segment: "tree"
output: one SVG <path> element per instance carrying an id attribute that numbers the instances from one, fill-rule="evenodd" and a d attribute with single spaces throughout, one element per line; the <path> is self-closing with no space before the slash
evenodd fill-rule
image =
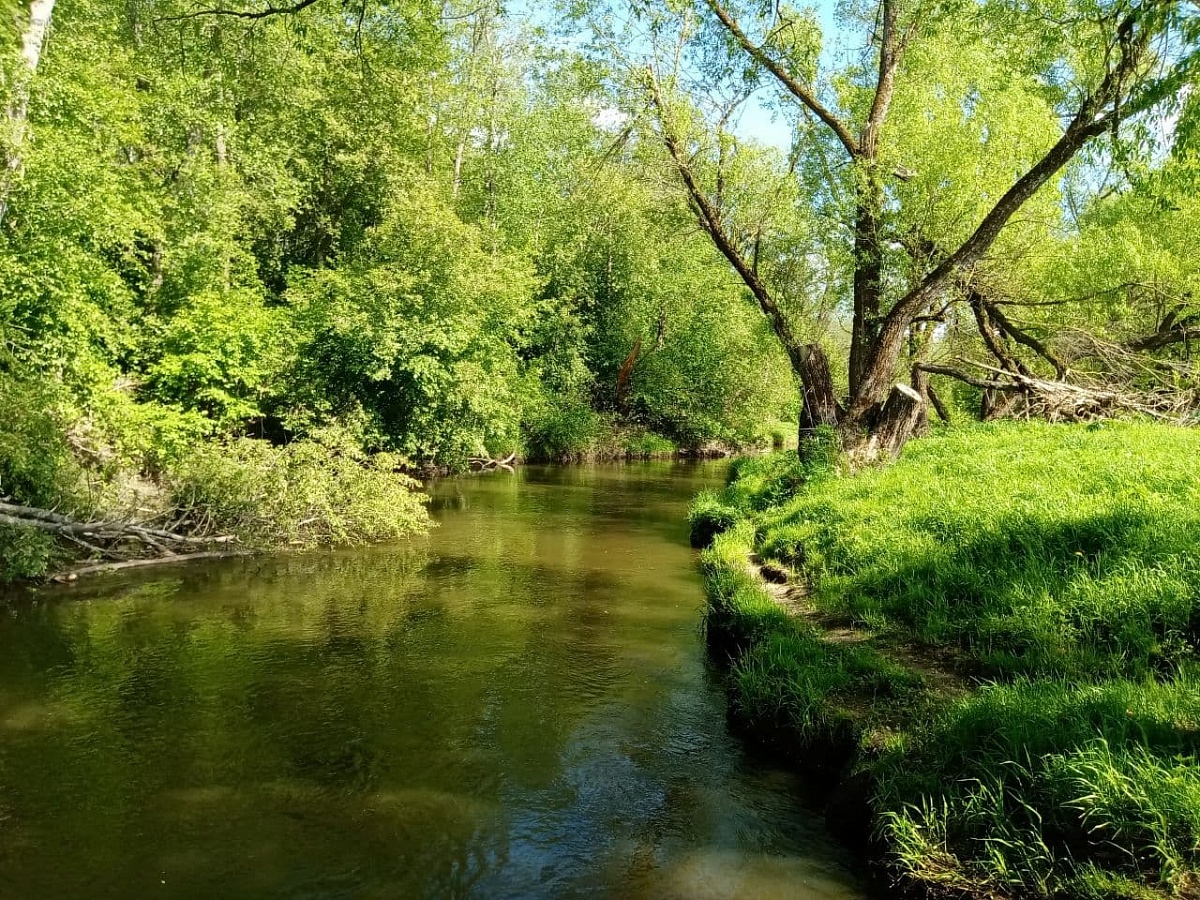
<path id="1" fill-rule="evenodd" d="M 680 13 L 652 3 L 635 6 L 643 21 L 652 22 L 639 46 L 647 48 L 641 73 L 659 135 L 691 200 L 697 221 L 739 276 L 771 323 L 802 385 L 805 428 L 830 424 L 866 456 L 897 451 L 921 420 L 927 386 L 920 372 L 903 371 L 922 362 L 914 347 L 930 337 L 922 319 L 936 318 L 947 303 L 970 302 L 983 309 L 977 275 L 1016 214 L 1059 178 L 1086 147 L 1169 104 L 1197 70 L 1196 19 L 1189 5 L 1171 0 L 1108 3 L 949 5 L 887 0 L 871 5 L 862 21 L 868 49 L 833 77 L 819 78 L 820 34 L 811 17 L 779 4 L 706 1 L 684 5 Z M 797 112 L 791 175 L 804 180 L 809 202 L 831 213 L 850 250 L 815 247 L 830 274 L 845 260 L 851 336 L 843 394 L 839 395 L 821 344 L 802 340 L 760 262 L 761 235 L 724 201 L 727 123 L 763 81 L 769 78 Z M 979 47 L 1001 48 L 988 64 L 1000 67 L 1004 82 L 1020 84 L 1060 120 L 1042 146 L 995 153 L 994 167 L 1016 173 L 961 234 L 920 214 L 922 207 L 936 205 L 936 192 L 957 187 L 951 174 L 918 195 L 907 189 L 925 160 L 896 158 L 907 130 L 925 125 L 892 118 L 898 96 L 924 90 L 934 96 L 941 86 L 919 51 L 923 45 L 949 39 Z M 963 95 L 949 97 L 953 114 L 938 123 L 948 137 L 971 120 L 991 80 L 982 71 Z M 978 327 L 1004 330 L 1003 320 L 985 312 Z M 990 136 L 985 132 L 977 141 L 986 151 Z M 926 103 L 924 115 L 936 118 L 936 110 Z"/>
<path id="2" fill-rule="evenodd" d="M 55 0 L 31 0 L 26 15 L 26 23 L 21 36 L 21 54 L 24 65 L 18 69 L 14 94 L 10 101 L 8 115 L 10 126 L 4 179 L 0 189 L 0 225 L 7 214 L 8 197 L 13 179 L 21 167 L 21 148 L 24 141 L 29 98 L 30 83 L 37 70 L 53 13 Z"/>

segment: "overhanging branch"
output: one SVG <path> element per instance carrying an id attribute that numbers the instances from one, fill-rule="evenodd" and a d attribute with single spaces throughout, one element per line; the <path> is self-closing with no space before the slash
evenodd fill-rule
<path id="1" fill-rule="evenodd" d="M 224 8 L 212 8 L 197 10 L 190 13 L 164 18 L 159 21 L 181 21 L 205 17 L 221 16 L 253 20 L 259 20 L 278 15 L 288 15 L 297 13 L 316 4 L 320 0 L 298 0 L 294 5 L 279 7 L 269 5 L 263 9 L 253 10 L 239 10 Z"/>

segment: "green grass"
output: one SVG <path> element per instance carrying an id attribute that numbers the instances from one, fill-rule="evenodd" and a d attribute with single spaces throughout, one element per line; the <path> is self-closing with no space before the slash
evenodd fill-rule
<path id="1" fill-rule="evenodd" d="M 835 763 L 845 763 L 853 744 L 869 738 L 865 712 L 874 706 L 877 719 L 879 710 L 901 700 L 911 705 L 925 688 L 920 676 L 903 668 L 872 649 L 851 644 L 836 646 L 827 644 L 814 626 L 790 615 L 766 591 L 745 566 L 754 532 L 745 521 L 715 537 L 712 546 L 701 555 L 710 604 L 707 622 L 711 649 L 729 659 L 735 717 L 770 741 L 838 757 Z"/>
<path id="2" fill-rule="evenodd" d="M 853 770 L 872 785 L 870 803 L 878 845 L 891 877 L 948 896 L 1089 898 L 1200 897 L 1200 671 L 1200 433 L 1139 423 L 1081 427 L 1012 424 L 949 431 L 911 444 L 897 463 L 848 478 L 831 465 L 802 464 L 792 455 L 740 462 L 726 491 L 700 499 L 695 515 L 730 518 L 703 557 L 710 598 L 710 645 L 733 658 L 728 679 L 735 713 L 771 740 L 790 744 L 805 763 L 811 748 L 854 747 Z M 789 616 L 745 569 L 745 556 L 755 551 L 801 573 L 811 584 L 810 602 L 828 619 L 852 622 L 874 639 L 850 645 L 827 641 L 812 623 Z M 924 647 L 936 658 L 958 660 L 967 690 L 950 693 L 907 668 Z"/>
<path id="3" fill-rule="evenodd" d="M 761 519 L 763 554 L 787 561 L 802 559 L 818 606 L 872 628 L 894 630 L 931 645 L 956 647 L 986 676 L 1009 677 L 1019 674 L 1092 676 L 1167 673 L 1192 656 L 1200 628 L 1200 433 L 1149 425 L 1108 425 L 1098 429 L 1041 425 L 956 430 L 912 444 L 897 464 L 850 478 L 827 479 L 771 510 Z"/>

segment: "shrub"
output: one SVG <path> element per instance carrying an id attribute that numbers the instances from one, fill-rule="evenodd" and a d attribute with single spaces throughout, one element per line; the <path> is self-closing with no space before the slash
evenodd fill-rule
<path id="1" fill-rule="evenodd" d="M 603 427 L 603 420 L 585 400 L 570 396 L 554 397 L 540 395 L 530 402 L 523 425 L 528 458 L 534 461 L 557 462 L 581 458 L 591 451 Z"/>
<path id="2" fill-rule="evenodd" d="M 640 429 L 624 432 L 621 436 L 623 455 L 628 459 L 650 459 L 675 453 L 678 448 L 674 442 L 667 438 L 649 431 Z"/>
<path id="3" fill-rule="evenodd" d="M 417 483 L 399 471 L 399 458 L 389 454 L 365 455 L 343 441 L 303 440 L 280 448 L 258 440 L 242 438 L 224 445 L 202 444 L 170 473 L 166 479 L 172 502 L 184 511 L 186 526 L 207 534 L 232 534 L 251 546 L 345 544 L 396 539 L 423 529 L 429 524 Z"/>
<path id="4" fill-rule="evenodd" d="M 50 389 L 38 381 L 0 372 L 0 495 L 22 505 L 70 509 L 82 503 L 82 473 L 72 454 L 61 419 L 55 408 L 56 398 Z M 56 555 L 55 540 L 50 534 L 25 528 L 0 526 L 0 583 L 44 575 Z"/>

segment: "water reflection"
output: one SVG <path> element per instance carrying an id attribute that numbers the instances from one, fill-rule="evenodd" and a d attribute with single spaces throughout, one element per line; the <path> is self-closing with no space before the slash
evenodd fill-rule
<path id="1" fill-rule="evenodd" d="M 0 610 L 0 897 L 514 897 L 845 898 L 859 896 L 857 886 L 788 775 L 747 761 L 725 731 L 722 698 L 706 672 L 697 629 L 702 596 L 682 517 L 691 493 L 722 475 L 720 466 L 645 465 L 523 471 L 438 484 L 432 505 L 441 525 L 429 538 L 409 546 L 237 562 L 80 586 Z"/>

